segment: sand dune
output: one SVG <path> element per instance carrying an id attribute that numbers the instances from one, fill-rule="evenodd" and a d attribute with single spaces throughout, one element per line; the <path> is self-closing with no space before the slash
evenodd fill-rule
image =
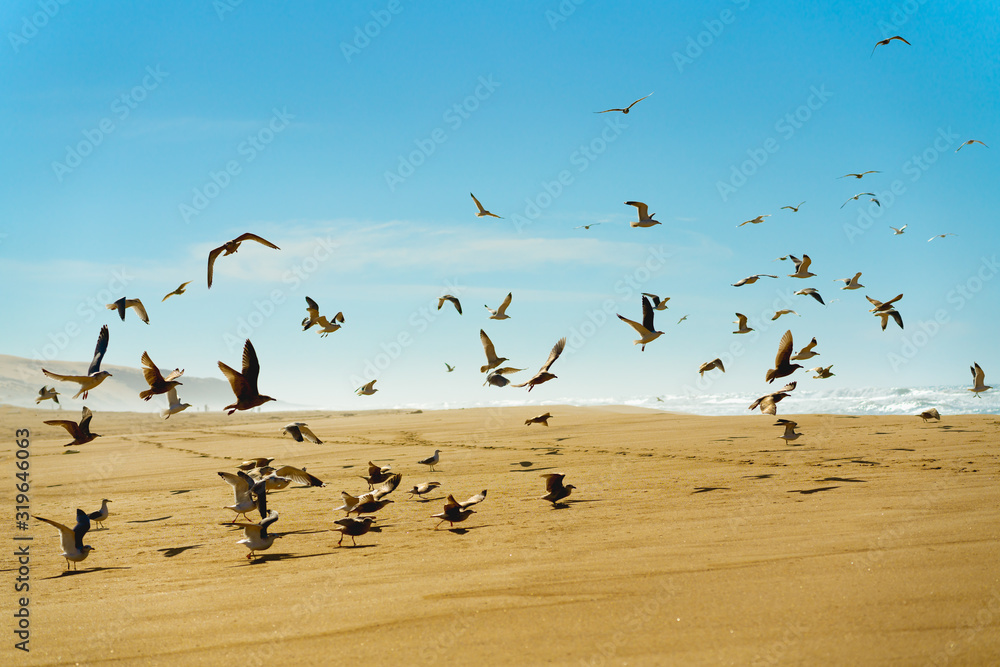
<path id="1" fill-rule="evenodd" d="M 31 653 L 14 652 L 9 635 L 2 654 L 26 665 L 61 664 L 358 664 L 362 661 L 407 664 L 987 664 L 1000 659 L 1000 421 L 995 415 L 944 416 L 939 424 L 925 424 L 917 417 L 792 416 L 803 436 L 789 446 L 769 417 L 695 417 L 631 408 L 545 406 L 554 415 L 547 429 L 522 424 L 538 407 L 418 412 L 181 414 L 166 422 L 147 414 L 97 412 L 92 429 L 105 436 L 67 455 L 63 430 L 42 425 L 47 410 L 0 408 L 3 429 L 31 428 L 31 512 L 68 523 L 77 507 L 95 511 L 104 497 L 114 500 L 106 530 L 92 530 L 85 541 L 96 548 L 77 573 L 66 574 L 56 531 L 36 521 L 31 528 Z M 269 494 L 269 506 L 281 514 L 271 531 L 285 534 L 259 561 L 248 563 L 239 530 L 228 526 L 232 493 L 216 474 L 251 456 L 271 456 L 321 477 L 327 488 L 292 488 Z M 379 517 L 380 531 L 357 538 L 358 548 L 335 546 L 340 533 L 331 532 L 341 491 L 362 492 L 368 459 L 403 473 L 400 490 L 433 478 L 443 484 L 423 502 L 397 491 Z M 484 489 L 489 496 L 457 530 L 433 529 L 447 493 L 463 499 Z M 546 471 L 561 471 L 576 488 L 564 510 L 540 500 Z M 281 424 L 305 420 L 325 444 L 297 443 L 278 434 Z M 416 464 L 440 448 L 437 473 Z M 14 472 L 12 438 L 2 447 L 6 470 Z"/>

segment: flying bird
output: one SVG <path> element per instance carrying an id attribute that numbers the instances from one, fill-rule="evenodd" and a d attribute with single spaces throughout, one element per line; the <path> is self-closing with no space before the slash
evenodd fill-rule
<path id="1" fill-rule="evenodd" d="M 771 319 L 773 322 L 783 315 L 790 314 L 794 314 L 798 316 L 800 315 L 796 311 L 789 309 L 783 309 L 775 312 Z"/>
<path id="2" fill-rule="evenodd" d="M 241 515 L 247 520 L 246 513 L 252 511 L 257 505 L 251 493 L 251 488 L 258 482 L 242 471 L 240 471 L 235 474 L 227 472 L 218 472 L 217 474 L 233 488 L 234 494 L 234 504 L 230 506 L 226 506 L 225 509 L 229 509 L 236 513 L 231 523 L 235 523 L 236 519 Z"/>
<path id="3" fill-rule="evenodd" d="M 930 408 L 923 411 L 917 415 L 922 418 L 925 423 L 929 420 L 933 420 L 940 421 L 941 416 L 936 408 Z"/>
<path id="4" fill-rule="evenodd" d="M 489 319 L 496 320 L 502 320 L 509 319 L 509 315 L 506 315 L 506 310 L 510 305 L 512 298 L 512 293 L 509 292 L 504 299 L 500 306 L 495 310 L 484 304 L 484 306 L 490 313 Z"/>
<path id="5" fill-rule="evenodd" d="M 100 509 L 88 514 L 88 518 L 92 521 L 98 524 L 101 529 L 105 529 L 103 522 L 109 517 L 109 508 L 106 504 L 113 501 L 106 499 L 102 499 L 102 504 Z"/>
<path id="6" fill-rule="evenodd" d="M 833 280 L 836 282 L 842 282 L 846 285 L 840 289 L 847 290 L 853 290 L 865 287 L 861 283 L 860 285 L 859 279 L 862 274 L 861 272 L 857 272 L 852 278 L 838 279 Z"/>
<path id="7" fill-rule="evenodd" d="M 634 344 L 641 344 L 641 351 L 644 351 L 645 345 L 651 342 L 664 333 L 661 331 L 656 331 L 654 327 L 654 312 L 651 304 L 646 297 L 642 297 L 642 302 L 643 320 L 641 324 L 624 317 L 618 314 L 619 319 L 628 324 L 639 334 L 640 338 L 634 341 Z"/>
<path id="8" fill-rule="evenodd" d="M 215 261 L 220 254 L 224 256 L 233 254 L 237 252 L 242 242 L 247 241 L 254 241 L 273 249 L 281 249 L 272 243 L 257 235 L 250 233 L 245 233 L 235 239 L 227 242 L 221 246 L 210 251 L 208 258 L 207 279 L 208 288 L 211 288 L 213 281 L 213 274 Z"/>
<path id="9" fill-rule="evenodd" d="M 463 508 L 449 493 L 443 512 L 433 515 L 432 518 L 438 518 L 442 520 L 435 526 L 435 531 L 447 520 L 452 528 L 456 523 L 466 520 L 475 511 L 467 508 Z"/>
<path id="10" fill-rule="evenodd" d="M 714 359 L 714 360 L 701 364 L 699 370 L 699 374 L 703 377 L 704 373 L 717 368 L 724 373 L 725 371 L 722 360 L 719 358 Z"/>
<path id="11" fill-rule="evenodd" d="M 855 195 L 844 202 L 840 208 L 842 208 L 851 201 L 855 201 L 863 196 L 867 196 L 871 197 L 870 201 L 875 202 L 880 208 L 880 203 L 877 197 L 874 193 L 867 192 L 863 192 Z"/>
<path id="12" fill-rule="evenodd" d="M 832 364 L 826 367 L 816 367 L 808 370 L 817 373 L 812 379 L 827 379 L 836 375 L 831 371 L 832 368 Z"/>
<path id="13" fill-rule="evenodd" d="M 870 53 L 870 57 L 873 55 L 875 50 L 878 46 L 887 45 L 894 40 L 898 40 L 910 46 L 910 43 L 902 37 L 898 35 L 881 40 L 877 42 L 873 48 L 871 55 Z"/>
<path id="14" fill-rule="evenodd" d="M 957 234 L 951 233 L 947 233 L 943 234 L 939 234 L 934 236 L 927 240 L 930 242 L 938 238 L 944 238 L 948 236 L 957 236 Z"/>
<path id="15" fill-rule="evenodd" d="M 804 288 L 793 293 L 797 295 L 802 295 L 811 296 L 824 306 L 825 304 L 821 296 L 817 290 L 813 288 Z"/>
<path id="16" fill-rule="evenodd" d="M 527 386 L 529 393 L 535 385 L 541 384 L 557 377 L 549 371 L 552 365 L 558 358 L 561 354 L 566 344 L 566 338 L 562 337 L 552 348 L 546 362 L 533 377 L 524 383 L 510 385 L 517 388 Z"/>
<path id="17" fill-rule="evenodd" d="M 874 312 L 874 316 L 881 318 L 881 328 L 884 332 L 888 322 L 888 318 L 892 317 L 901 330 L 904 328 L 901 315 L 897 310 L 890 308 L 891 309 Z"/>
<path id="18" fill-rule="evenodd" d="M 805 203 L 806 202 L 802 201 L 796 206 L 782 206 L 781 209 L 789 209 L 797 213 L 801 205 Z"/>
<path id="19" fill-rule="evenodd" d="M 682 316 L 678 321 L 677 324 L 679 324 L 684 321 L 688 318 L 688 315 L 684 315 L 686 316 Z"/>
<path id="20" fill-rule="evenodd" d="M 605 113 L 618 111 L 624 114 L 628 114 L 631 108 L 636 104 L 652 95 L 652 91 L 650 94 L 640 98 L 635 101 L 629 105 L 625 108 L 614 108 L 596 112 L 593 113 Z"/>
<path id="21" fill-rule="evenodd" d="M 107 310 L 117 310 L 122 321 L 125 321 L 126 308 L 132 308 L 141 321 L 149 325 L 149 320 L 148 315 L 140 299 L 129 299 L 123 297 L 110 304 L 106 304 Z"/>
<path id="22" fill-rule="evenodd" d="M 279 431 L 290 436 L 297 442 L 302 442 L 306 440 L 316 444 L 323 444 L 321 440 L 313 433 L 305 423 L 299 422 L 294 422 L 286 425 Z"/>
<path id="23" fill-rule="evenodd" d="M 968 390 L 974 392 L 977 398 L 981 398 L 980 393 L 985 392 L 993 387 L 985 385 L 985 372 L 978 364 L 974 362 L 974 366 L 970 367 L 974 382 L 974 386 Z"/>
<path id="24" fill-rule="evenodd" d="M 902 293 L 885 302 L 882 302 L 871 298 L 866 295 L 866 299 L 875 307 L 868 311 L 875 313 L 892 309 L 892 304 L 904 297 Z"/>
<path id="25" fill-rule="evenodd" d="M 747 325 L 748 320 L 747 316 L 740 313 L 736 313 L 738 320 L 734 322 L 738 324 L 738 330 L 731 333 L 735 334 L 745 334 L 755 330 Z"/>
<path id="26" fill-rule="evenodd" d="M 153 395 L 164 394 L 182 384 L 175 379 L 183 375 L 184 371 L 181 369 L 175 369 L 165 378 L 156 366 L 152 361 L 147 352 L 144 351 L 141 358 L 144 378 L 150 388 L 139 393 L 139 397 L 148 402 Z"/>
<path id="27" fill-rule="evenodd" d="M 447 294 L 440 297 L 439 296 L 437 310 L 441 310 L 442 306 L 446 301 L 452 303 L 460 316 L 462 314 L 462 310 L 460 302 L 458 298 L 449 294 Z"/>
<path id="28" fill-rule="evenodd" d="M 161 412 L 161 417 L 165 419 L 169 418 L 171 415 L 176 414 L 190 407 L 190 404 L 181 402 L 178 397 L 176 388 L 174 387 L 167 391 L 168 408 Z"/>
<path id="29" fill-rule="evenodd" d="M 81 420 L 78 423 L 70 420 L 53 420 L 43 421 L 44 424 L 63 427 L 73 437 L 73 441 L 64 445 L 66 447 L 85 444 L 90 442 L 102 435 L 90 432 L 90 426 L 93 415 L 90 409 L 84 406 L 82 410 Z"/>
<path id="30" fill-rule="evenodd" d="M 302 321 L 303 331 L 305 331 L 317 324 L 319 317 L 319 307 L 316 301 L 308 296 L 304 296 L 307 303 L 307 316 Z"/>
<path id="31" fill-rule="evenodd" d="M 795 427 L 797 426 L 797 422 L 784 419 L 778 419 L 774 426 L 784 426 L 784 433 L 778 437 L 783 439 L 789 442 L 795 440 L 803 434 L 795 432 Z"/>
<path id="32" fill-rule="evenodd" d="M 360 476 L 367 481 L 370 491 L 376 484 L 380 484 L 390 479 L 394 475 L 391 471 L 391 466 L 380 466 L 370 461 L 368 463 L 368 476 Z"/>
<path id="33" fill-rule="evenodd" d="M 483 386 L 489 385 L 501 388 L 507 386 L 510 382 L 509 378 L 504 377 L 508 374 L 511 374 L 525 370 L 524 368 L 504 367 L 493 370 L 489 372 Z"/>
<path id="34" fill-rule="evenodd" d="M 55 404 L 60 405 L 58 398 L 58 392 L 54 387 L 50 388 L 45 385 L 39 390 L 38 395 L 35 400 L 37 404 L 45 400 L 53 400 Z"/>
<path id="35" fill-rule="evenodd" d="M 86 401 L 89 391 L 100 385 L 107 377 L 112 377 L 109 372 L 100 370 L 100 365 L 107 350 L 109 339 L 108 326 L 104 325 L 101 329 L 98 338 L 93 359 L 85 376 L 79 376 L 61 375 L 42 369 L 43 373 L 50 378 L 61 381 L 75 382 L 79 384 L 80 388 L 72 398 L 82 397 Z"/>
<path id="36" fill-rule="evenodd" d="M 904 224 L 901 228 L 896 228 L 890 225 L 889 227 L 893 230 L 895 236 L 896 235 L 902 235 L 908 225 Z"/>
<path id="37" fill-rule="evenodd" d="M 804 254 L 801 260 L 795 256 L 789 255 L 789 257 L 794 263 L 796 270 L 794 274 L 787 274 L 788 277 L 803 278 L 814 277 L 816 274 L 810 272 L 809 268 L 811 264 L 811 260 L 808 255 Z"/>
<path id="38" fill-rule="evenodd" d="M 864 172 L 858 173 L 849 173 L 842 176 L 838 178 L 853 177 L 857 179 L 861 179 L 865 175 L 873 173 L 882 173 L 879 171 L 873 170 L 869 170 Z"/>
<path id="39" fill-rule="evenodd" d="M 372 380 L 355 390 L 355 393 L 360 396 L 369 396 L 375 393 L 380 390 L 374 388 L 374 385 L 377 380 Z"/>
<path id="40" fill-rule="evenodd" d="M 756 274 L 740 280 L 736 283 L 732 284 L 732 286 L 739 287 L 745 285 L 753 284 L 758 281 L 759 278 L 764 277 L 778 278 L 778 276 L 769 274 Z"/>
<path id="41" fill-rule="evenodd" d="M 186 286 L 193 281 L 186 281 L 179 286 L 174 290 L 163 297 L 161 303 L 171 296 L 184 294 L 186 290 Z"/>
<path id="42" fill-rule="evenodd" d="M 258 380 L 260 365 L 255 351 L 251 341 L 246 339 L 242 357 L 242 373 L 236 371 L 219 360 L 218 365 L 220 369 L 229 381 L 237 401 L 227 406 L 222 410 L 228 410 L 227 414 L 231 415 L 238 410 L 247 410 L 277 399 L 259 393 L 258 386 Z"/>
<path id="43" fill-rule="evenodd" d="M 639 220 L 637 221 L 630 221 L 629 225 L 633 228 L 641 228 L 650 227 L 661 223 L 653 219 L 654 214 L 648 214 L 648 207 L 645 203 L 636 201 L 627 201 L 623 203 L 637 208 Z"/>
<path id="44" fill-rule="evenodd" d="M 815 356 L 819 356 L 819 353 L 812 351 L 818 344 L 816 339 L 814 336 L 810 342 L 800 350 L 800 351 L 790 358 L 792 360 L 806 360 Z"/>
<path id="45" fill-rule="evenodd" d="M 747 224 L 759 224 L 763 222 L 765 217 L 771 217 L 768 213 L 767 215 L 759 215 L 755 218 L 745 221 L 739 224 L 738 227 L 741 227 Z"/>
<path id="46" fill-rule="evenodd" d="M 547 427 L 548 425 L 548 421 L 551 417 L 551 413 L 547 412 L 545 413 L 525 420 L 525 425 L 537 424 L 541 424 Z"/>
<path id="47" fill-rule="evenodd" d="M 478 209 L 476 215 L 478 217 L 492 217 L 502 219 L 502 217 L 492 213 L 484 208 L 477 198 L 471 193 L 470 194 Z"/>
<path id="48" fill-rule="evenodd" d="M 653 309 L 659 311 L 665 310 L 668 308 L 667 303 L 672 297 L 667 297 L 661 300 L 657 295 L 649 293 L 642 293 L 643 296 L 649 297 L 652 303 Z"/>
<path id="49" fill-rule="evenodd" d="M 793 391 L 797 383 L 793 381 L 776 391 L 765 395 L 757 399 L 749 406 L 748 410 L 753 410 L 759 407 L 762 414 L 776 415 L 776 404 L 789 395 L 789 392 Z"/>
<path id="50" fill-rule="evenodd" d="M 339 312 L 329 321 L 326 316 L 319 316 L 316 323 L 320 326 L 319 333 L 320 337 L 327 337 L 329 334 L 339 330 L 344 322 L 344 316 L 342 312 Z"/>
<path id="51" fill-rule="evenodd" d="M 411 498 L 415 495 L 421 497 L 426 494 L 441 486 L 440 482 L 432 481 L 430 482 L 422 483 L 414 486 L 408 493 L 411 494 Z"/>
<path id="52" fill-rule="evenodd" d="M 244 529 L 244 538 L 237 541 L 237 544 L 243 544 L 249 551 L 247 559 L 252 559 L 256 551 L 261 551 L 269 549 L 273 544 L 274 540 L 279 535 L 274 535 L 268 532 L 268 528 L 278 520 L 279 516 L 276 511 L 270 510 L 266 517 L 256 524 L 244 523 L 234 524 Z"/>
<path id="53" fill-rule="evenodd" d="M 782 337 L 779 343 L 779 347 L 775 359 L 775 368 L 768 370 L 765 376 L 765 380 L 770 383 L 776 379 L 790 375 L 797 369 L 802 368 L 800 364 L 790 364 L 789 361 L 792 353 L 793 339 L 790 329 Z"/>
<path id="54" fill-rule="evenodd" d="M 500 357 L 496 356 L 495 347 L 483 329 L 480 329 L 480 337 L 487 360 L 487 364 L 481 367 L 481 372 L 485 373 L 490 370 L 499 366 L 508 359 L 504 357 Z"/>
<path id="55" fill-rule="evenodd" d="M 955 151 L 957 153 L 962 147 L 976 143 L 980 144 L 987 148 L 990 148 L 986 144 L 979 140 L 974 139 L 970 139 L 961 144 Z"/>
<path id="56" fill-rule="evenodd" d="M 446 362 L 444 362 L 446 367 L 446 372 L 450 372 L 449 373 L 454 371 L 455 367 L 451 365 Z"/>
<path id="57" fill-rule="evenodd" d="M 371 525 L 376 519 L 374 516 L 366 516 L 362 517 L 347 517 L 334 521 L 340 527 L 332 529 L 341 533 L 340 539 L 336 545 L 341 546 L 344 536 L 351 536 L 352 540 L 352 545 L 356 546 L 355 537 L 364 535 L 370 531 Z"/>
<path id="58" fill-rule="evenodd" d="M 55 521 L 41 517 L 35 516 L 37 520 L 50 524 L 60 531 L 62 551 L 62 556 L 67 560 L 67 570 L 70 570 L 70 562 L 74 563 L 73 570 L 77 569 L 76 564 L 86 559 L 90 552 L 95 550 L 92 546 L 83 544 L 83 538 L 90 528 L 90 520 L 86 512 L 78 508 L 76 512 L 77 523 L 72 530 L 66 526 Z"/>
<path id="59" fill-rule="evenodd" d="M 568 497 L 576 487 L 573 485 L 564 485 L 563 482 L 565 475 L 564 473 L 549 473 L 541 475 L 546 481 L 546 493 L 541 499 L 551 502 L 554 506 L 560 504 L 560 501 Z"/>

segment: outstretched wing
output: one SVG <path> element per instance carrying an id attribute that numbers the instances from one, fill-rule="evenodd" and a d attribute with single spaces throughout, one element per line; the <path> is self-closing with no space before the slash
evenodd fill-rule
<path id="1" fill-rule="evenodd" d="M 286 465 L 278 469 L 274 473 L 276 476 L 289 478 L 298 483 L 304 485 L 318 487 L 324 487 L 325 483 L 318 478 L 301 469 Z"/>
<path id="2" fill-rule="evenodd" d="M 564 336 L 555 344 L 551 350 L 548 358 L 544 365 L 540 369 L 539 373 L 543 373 L 548 372 L 552 364 L 556 361 L 563 351 L 566 343 L 566 339 Z"/>
<path id="3" fill-rule="evenodd" d="M 252 233 L 245 233 L 233 240 L 238 243 L 250 240 L 254 241 L 273 249 L 280 249 L 278 246 L 257 235 Z"/>
<path id="4" fill-rule="evenodd" d="M 775 359 L 775 369 L 787 364 L 788 364 L 792 351 L 793 338 L 790 330 L 787 330 L 780 340 L 778 350 Z"/>
<path id="5" fill-rule="evenodd" d="M 259 362 L 254 348 L 250 340 L 247 338 L 244 348 L 242 360 L 242 373 L 244 380 L 254 393 L 258 393 L 257 388 L 257 384 L 260 368 Z"/>
<path id="6" fill-rule="evenodd" d="M 216 259 L 224 250 L 226 246 L 220 246 L 220 247 L 213 249 L 208 256 L 207 275 L 207 284 L 208 288 L 211 288 L 213 280 L 214 266 Z"/>
<path id="7" fill-rule="evenodd" d="M 100 371 L 100 366 L 108 347 L 109 339 L 109 331 L 107 325 L 103 325 L 101 329 L 98 338 L 93 359 L 88 370 L 88 375 L 92 375 Z"/>

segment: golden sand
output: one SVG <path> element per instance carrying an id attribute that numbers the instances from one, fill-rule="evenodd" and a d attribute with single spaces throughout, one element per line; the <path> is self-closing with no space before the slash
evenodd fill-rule
<path id="1" fill-rule="evenodd" d="M 64 430 L 40 424 L 44 419 L 77 417 L 77 411 L 0 409 L 8 490 L 15 484 L 13 429 L 31 429 L 30 512 L 73 526 L 76 507 L 95 512 L 102 498 L 112 499 L 106 530 L 92 529 L 84 541 L 96 548 L 74 573 L 66 573 L 56 530 L 32 520 L 30 569 L 30 654 L 14 650 L 9 631 L 0 656 L 2 664 L 234 664 L 552 664 L 558 665 L 679 664 L 997 664 L 1000 656 L 1000 418 L 992 415 L 948 416 L 927 425 L 918 417 L 793 416 L 803 437 L 787 445 L 768 416 L 699 417 L 628 408 L 550 407 L 550 427 L 523 424 L 539 410 L 531 407 L 442 411 L 224 415 L 186 412 L 164 421 L 151 414 L 97 413 L 91 428 L 104 436 L 68 455 Z M 268 494 L 269 507 L 281 513 L 272 531 L 285 534 L 251 563 L 231 521 L 232 490 L 215 474 L 253 456 L 274 456 L 277 463 L 304 467 L 327 482 L 327 488 L 292 488 Z M 390 466 L 404 478 L 377 522 L 381 528 L 339 548 L 333 527 L 341 491 L 360 493 L 368 460 Z M 448 492 L 461 501 L 485 488 L 489 496 L 457 530 L 433 529 Z M 543 501 L 545 472 L 563 472 L 576 489 L 563 510 Z M 306 421 L 325 444 L 296 443 L 278 431 L 291 420 Z M 408 500 L 403 490 L 432 479 L 443 484 L 424 501 Z M 16 606 L 15 565 L 7 570 L 5 610 Z M 437 473 L 415 463 L 441 448 Z"/>

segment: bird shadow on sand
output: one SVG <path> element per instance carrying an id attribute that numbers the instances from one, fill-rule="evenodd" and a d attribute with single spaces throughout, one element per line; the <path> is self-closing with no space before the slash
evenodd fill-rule
<path id="1" fill-rule="evenodd" d="M 124 570 L 131 569 L 131 567 L 96 567 L 94 568 L 89 568 L 82 570 L 65 570 L 58 575 L 42 578 L 45 579 L 54 579 L 72 576 L 83 575 L 105 571 L 116 570 Z"/>
<path id="2" fill-rule="evenodd" d="M 190 492 L 192 490 L 188 489 L 181 489 L 177 490 L 171 490 L 170 493 L 172 495 L 177 495 Z"/>
<path id="3" fill-rule="evenodd" d="M 532 463 L 534 462 L 528 461 L 518 461 L 520 462 L 516 462 L 509 464 L 512 466 L 530 467 L 535 464 Z"/>
<path id="4" fill-rule="evenodd" d="M 198 548 L 203 546 L 201 543 L 196 545 L 192 545 L 179 547 L 165 548 L 158 549 L 157 551 L 163 552 L 165 557 L 170 558 L 180 554 L 187 550 L 192 549 Z"/>
<path id="5" fill-rule="evenodd" d="M 786 491 L 789 493 L 797 493 L 805 495 L 812 494 L 820 492 L 835 489 L 840 487 L 837 486 L 829 486 L 825 487 L 820 487 L 811 489 L 799 490 L 792 490 Z"/>
<path id="6" fill-rule="evenodd" d="M 696 494 L 703 493 L 720 490 L 730 490 L 730 487 L 695 487 L 695 489 L 692 493 L 692 495 Z"/>
<path id="7" fill-rule="evenodd" d="M 833 477 L 822 478 L 816 481 L 823 482 L 836 482 L 859 483 L 867 483 L 867 480 L 849 478 Z"/>
<path id="8" fill-rule="evenodd" d="M 438 502 L 446 499 L 445 495 L 440 497 L 430 498 L 417 497 L 415 498 L 413 497 L 407 498 L 407 501 L 414 500 L 421 503 Z"/>
<path id="9" fill-rule="evenodd" d="M 134 520 L 128 521 L 125 523 L 136 524 L 148 523 L 166 520 L 172 518 L 172 515 L 168 515 L 162 517 L 150 519 L 140 520 Z"/>
<path id="10" fill-rule="evenodd" d="M 542 471 L 547 470 L 551 470 L 556 468 L 556 466 L 546 466 L 542 467 L 528 468 L 517 469 L 513 469 L 509 472 L 516 473 L 520 472 L 522 473 Z"/>
<path id="11" fill-rule="evenodd" d="M 332 554 L 333 552 L 325 554 L 321 553 L 313 554 L 305 554 L 297 555 L 286 553 L 278 553 L 256 556 L 251 559 L 242 559 L 246 562 L 238 563 L 231 567 L 241 567 L 249 565 L 257 565 L 265 562 L 291 560 L 315 557 Z"/>
<path id="12" fill-rule="evenodd" d="M 350 550 L 359 549 L 374 548 L 378 546 L 377 543 L 355 544 L 349 544 L 345 543 L 336 547 L 339 549 L 352 549 Z"/>
<path id="13" fill-rule="evenodd" d="M 489 527 L 492 526 L 489 524 L 482 525 L 469 527 L 455 527 L 444 529 L 435 529 L 439 532 L 449 532 L 458 535 L 465 535 L 471 531 Z"/>

